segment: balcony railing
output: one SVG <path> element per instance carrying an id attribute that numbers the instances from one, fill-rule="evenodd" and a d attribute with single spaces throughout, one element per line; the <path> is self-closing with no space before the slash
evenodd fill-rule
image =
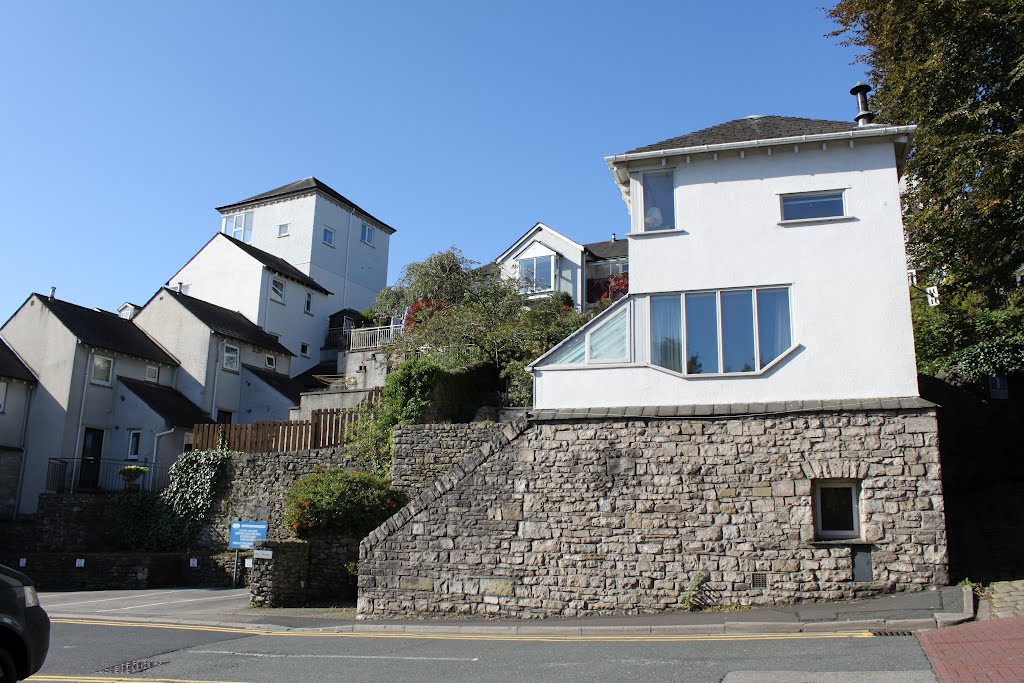
<path id="1" fill-rule="evenodd" d="M 50 458 L 48 464 L 46 490 L 52 492 L 101 491 L 117 492 L 131 490 L 160 491 L 168 485 L 170 463 L 155 463 L 144 460 L 101 459 L 96 461 L 88 458 L 79 460 L 55 458 Z M 127 482 L 119 472 L 124 467 L 129 465 L 147 467 L 147 472 L 133 482 Z"/>

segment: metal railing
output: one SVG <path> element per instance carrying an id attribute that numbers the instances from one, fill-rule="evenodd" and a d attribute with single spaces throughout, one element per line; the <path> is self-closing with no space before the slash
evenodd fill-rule
<path id="1" fill-rule="evenodd" d="M 381 348 L 389 343 L 400 333 L 402 328 L 397 326 L 384 326 L 380 327 L 376 327 L 352 329 L 349 333 L 350 337 L 349 350 L 355 351 L 364 350 L 372 350 Z"/>
<path id="2" fill-rule="evenodd" d="M 117 492 L 129 490 L 160 491 L 168 485 L 170 463 L 155 463 L 146 460 L 108 459 L 93 460 L 87 459 L 80 460 L 56 458 L 52 458 L 48 460 L 46 490 L 52 492 L 100 491 Z M 128 465 L 144 467 L 148 470 L 132 482 L 128 482 L 119 471 Z"/>

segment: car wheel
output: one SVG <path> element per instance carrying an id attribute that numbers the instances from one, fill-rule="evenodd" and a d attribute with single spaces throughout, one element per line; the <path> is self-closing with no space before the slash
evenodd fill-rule
<path id="1" fill-rule="evenodd" d="M 15 683 L 18 679 L 14 661 L 10 653 L 5 648 L 0 648 L 0 683 Z"/>

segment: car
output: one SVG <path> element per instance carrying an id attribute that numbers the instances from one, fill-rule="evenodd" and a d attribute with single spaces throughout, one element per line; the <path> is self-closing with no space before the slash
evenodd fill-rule
<path id="1" fill-rule="evenodd" d="M 50 630 L 49 617 L 40 604 L 33 581 L 27 576 L 13 569 L 0 565 L 0 683 L 11 683 L 28 677 L 37 672 L 42 666 L 49 648 Z"/>

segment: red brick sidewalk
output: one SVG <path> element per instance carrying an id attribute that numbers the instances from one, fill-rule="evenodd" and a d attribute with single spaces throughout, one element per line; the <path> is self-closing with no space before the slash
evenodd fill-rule
<path id="1" fill-rule="evenodd" d="M 977 622 L 920 633 L 918 637 L 941 683 L 982 682 L 1024 682 L 1024 617 L 1014 617 Z"/>

